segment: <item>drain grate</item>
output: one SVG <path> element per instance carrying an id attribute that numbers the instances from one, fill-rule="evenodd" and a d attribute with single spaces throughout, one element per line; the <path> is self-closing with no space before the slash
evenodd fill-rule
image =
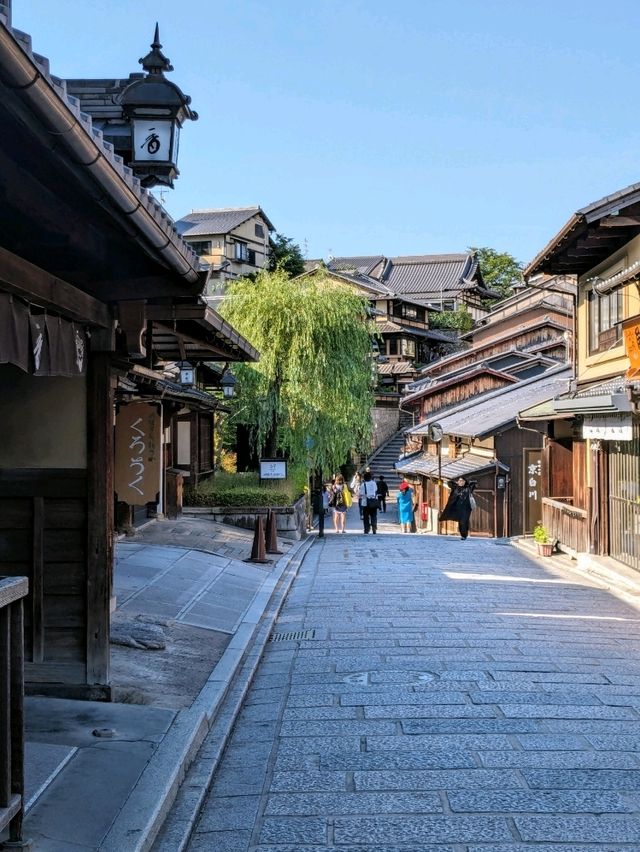
<path id="1" fill-rule="evenodd" d="M 316 629 L 305 630 L 282 632 L 273 632 L 269 638 L 269 642 L 304 640 L 310 640 L 315 638 Z"/>

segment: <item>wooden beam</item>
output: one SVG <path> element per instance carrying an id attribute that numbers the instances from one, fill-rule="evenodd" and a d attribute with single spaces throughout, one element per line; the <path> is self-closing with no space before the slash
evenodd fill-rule
<path id="1" fill-rule="evenodd" d="M 16 255 L 4 248 L 0 247 L 0 288 L 43 308 L 54 310 L 73 320 L 105 328 L 112 324 L 111 312 L 108 306 L 70 284 L 52 275 L 48 272 Z"/>
<path id="2" fill-rule="evenodd" d="M 109 681 L 109 647 L 110 603 L 113 571 L 114 449 L 113 427 L 115 384 L 108 355 L 91 353 L 88 366 L 87 409 L 88 459 L 87 468 L 87 553 L 86 640 L 87 644 L 86 683 L 90 685 L 107 685 Z"/>
<path id="3" fill-rule="evenodd" d="M 640 217 L 636 216 L 623 216 L 620 215 L 616 216 L 608 216 L 601 219 L 599 223 L 601 227 L 609 228 L 613 228 L 635 226 L 640 226 Z"/>

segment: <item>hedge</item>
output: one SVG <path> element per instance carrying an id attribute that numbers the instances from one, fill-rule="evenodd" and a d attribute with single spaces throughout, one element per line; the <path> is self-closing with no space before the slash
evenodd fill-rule
<path id="1" fill-rule="evenodd" d="M 211 489 L 185 489 L 183 501 L 185 506 L 202 507 L 238 507 L 289 506 L 293 504 L 297 498 L 283 490 L 259 487 L 219 488 Z"/>

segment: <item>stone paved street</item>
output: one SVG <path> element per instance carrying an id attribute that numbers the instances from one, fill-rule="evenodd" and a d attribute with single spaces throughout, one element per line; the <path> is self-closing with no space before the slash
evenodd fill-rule
<path id="1" fill-rule="evenodd" d="M 640 849 L 640 611 L 589 579 L 523 555 L 514 548 L 489 541 L 392 534 L 365 537 L 354 529 L 345 535 L 328 534 L 308 554 L 277 623 L 276 632 L 316 631 L 306 638 L 270 642 L 191 840 L 190 852 L 296 852 L 318 849 L 370 852 L 604 852 Z"/>

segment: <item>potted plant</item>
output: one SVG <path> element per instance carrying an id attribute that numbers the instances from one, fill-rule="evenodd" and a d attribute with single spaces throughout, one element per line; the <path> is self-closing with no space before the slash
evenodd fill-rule
<path id="1" fill-rule="evenodd" d="M 538 522 L 534 528 L 533 533 L 533 537 L 538 547 L 538 554 L 544 556 L 551 556 L 554 546 L 554 542 L 548 531 L 541 522 Z"/>

